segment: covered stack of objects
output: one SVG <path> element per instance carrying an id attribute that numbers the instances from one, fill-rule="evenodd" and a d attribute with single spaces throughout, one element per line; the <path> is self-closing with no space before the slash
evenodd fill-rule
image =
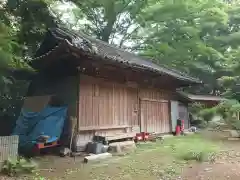
<path id="1" fill-rule="evenodd" d="M 87 153 L 98 154 L 105 153 L 107 152 L 109 147 L 107 142 L 106 142 L 104 138 L 100 138 L 99 136 L 94 136 L 93 139 L 93 141 L 88 143 L 87 146 L 86 151 Z"/>
<path id="2" fill-rule="evenodd" d="M 24 153 L 30 152 L 34 150 L 39 150 L 43 148 L 51 147 L 59 145 L 60 136 L 61 136 L 66 118 L 67 114 L 67 107 L 57 107 L 47 106 L 38 112 L 33 112 L 26 109 L 22 109 L 21 113 L 16 123 L 16 126 L 12 134 L 13 135 L 19 135 L 19 149 Z"/>
<path id="3" fill-rule="evenodd" d="M 106 138 L 107 137 L 101 136 L 99 136 L 95 135 L 92 140 L 92 142 L 90 142 L 87 144 L 86 151 L 87 153 L 98 154 L 105 153 L 107 152 L 109 147 L 109 143 Z"/>

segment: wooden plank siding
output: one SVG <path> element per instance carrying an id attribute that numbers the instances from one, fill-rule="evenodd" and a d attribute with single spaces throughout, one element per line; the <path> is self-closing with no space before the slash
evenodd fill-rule
<path id="1" fill-rule="evenodd" d="M 128 127 L 134 126 L 138 126 L 138 117 L 136 112 L 138 105 L 137 93 L 137 89 L 128 87 L 127 86 L 107 81 L 99 78 L 95 78 L 87 76 L 82 76 L 80 79 L 79 108 L 79 127 L 78 127 L 80 131 L 94 131 L 98 130 L 98 134 L 99 132 L 106 133 L 106 131 L 119 132 Z"/>
<path id="2" fill-rule="evenodd" d="M 141 120 L 141 131 L 151 132 L 162 133 L 167 133 L 171 132 L 169 106 L 169 99 L 171 99 L 171 93 L 167 91 L 163 91 L 150 88 L 148 89 L 142 89 L 140 90 L 140 94 Z"/>
<path id="3" fill-rule="evenodd" d="M 169 100 L 171 97 L 171 93 L 150 88 L 139 89 L 136 87 L 130 87 L 125 84 L 121 84 L 105 80 L 84 75 L 81 75 L 80 81 L 79 104 L 79 125 L 78 129 L 83 136 L 84 141 L 92 138 L 93 134 L 104 135 L 109 135 L 129 131 L 140 132 L 140 125 L 144 126 L 143 122 L 148 125 L 146 130 L 159 133 L 166 133 L 171 131 L 170 125 L 169 104 Z M 143 126 L 141 130 L 145 130 Z"/>
<path id="4" fill-rule="evenodd" d="M 147 101 L 144 100 L 142 101 L 141 102 L 141 130 L 145 132 L 167 133 L 171 132 L 170 131 L 170 126 L 168 108 L 168 102 Z"/>

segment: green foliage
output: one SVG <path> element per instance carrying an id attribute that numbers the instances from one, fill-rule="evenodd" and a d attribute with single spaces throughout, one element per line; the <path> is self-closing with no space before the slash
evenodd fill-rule
<path id="1" fill-rule="evenodd" d="M 219 51 L 219 43 L 216 42 L 217 37 L 222 35 L 217 31 L 227 28 L 228 16 L 225 5 L 221 2 L 217 0 L 213 1 L 203 0 L 198 1 L 190 0 L 185 1 L 183 0 L 178 1 L 162 1 L 146 8 L 144 16 L 146 20 L 145 23 L 156 24 L 154 28 L 146 24 L 147 28 L 142 34 L 145 39 L 145 45 L 142 54 L 148 57 L 153 57 L 158 62 L 191 74 L 198 77 L 204 81 L 206 85 L 202 87 L 198 87 L 198 91 L 206 93 L 216 93 L 220 88 L 215 78 L 221 77 L 220 71 L 222 71 L 222 67 L 216 62 L 225 60 L 224 51 Z"/>
<path id="2" fill-rule="evenodd" d="M 232 129 L 239 131 L 240 131 L 240 121 L 238 120 L 233 120 L 232 119 L 231 124 Z"/>
<path id="3" fill-rule="evenodd" d="M 134 0 L 128 0 L 124 1 L 120 0 L 71 0 L 75 6 L 72 10 L 72 16 L 67 19 L 63 18 L 70 12 L 61 13 L 60 8 L 53 8 L 53 10 L 65 23 L 68 27 L 73 28 L 78 31 L 82 31 L 90 35 L 109 43 L 124 48 L 127 44 L 124 42 L 132 42 L 131 39 L 138 38 L 136 35 L 141 26 L 136 22 L 141 20 L 141 13 L 143 9 L 147 6 L 148 0 L 140 0 L 142 1 Z"/>
<path id="4" fill-rule="evenodd" d="M 181 154 L 180 158 L 182 158 L 184 160 L 189 161 L 193 161 L 204 162 L 208 161 L 213 162 L 215 161 L 215 155 L 214 153 L 210 153 L 205 151 L 193 151 L 191 150 L 186 152 L 182 154 Z"/>
<path id="5" fill-rule="evenodd" d="M 190 112 L 193 118 L 193 125 L 195 120 L 196 122 L 197 120 L 198 125 L 203 126 L 203 124 L 210 126 L 215 129 L 219 129 L 223 126 L 224 128 L 226 124 L 228 128 L 229 128 L 237 130 L 240 130 L 240 125 L 239 121 L 237 117 L 240 112 L 240 103 L 236 100 L 225 100 L 220 103 L 216 106 L 211 108 L 207 108 L 197 103 L 193 104 L 190 108 Z M 220 118 L 221 118 L 219 122 L 214 122 L 212 121 L 214 116 L 220 116 Z"/>
<path id="6" fill-rule="evenodd" d="M 214 161 L 216 157 L 216 153 L 218 152 L 219 148 L 217 145 L 212 143 L 212 142 L 205 139 L 200 135 L 199 134 L 195 134 L 195 135 L 188 136 L 176 138 L 170 138 L 165 140 L 162 145 L 158 145 L 161 146 L 157 149 L 161 149 L 158 151 L 163 151 L 167 154 L 171 153 L 173 156 L 181 160 L 187 161 L 208 162 L 214 162 Z M 149 149 L 152 147 L 146 147 Z"/>
<path id="7" fill-rule="evenodd" d="M 14 31 L 9 27 L 3 23 L 0 22 L 0 70 L 3 70 L 4 68 L 11 67 L 19 66 L 21 64 L 21 60 L 16 51 L 14 51 L 19 49 L 19 46 L 17 42 L 16 41 Z"/>
<path id="8" fill-rule="evenodd" d="M 26 62 L 31 59 L 43 38 L 47 28 L 54 27 L 58 25 L 65 26 L 85 33 L 114 45 L 133 51 L 154 61 L 190 74 L 197 77 L 203 81 L 204 85 L 200 87 L 192 87 L 188 88 L 188 92 L 218 95 L 221 94 L 230 99 L 240 100 L 240 70 L 240 55 L 239 51 L 240 35 L 240 8 L 239 1 L 203 0 L 163 0 L 159 1 L 153 0 L 124 0 L 72 0 L 67 2 L 48 0 L 30 0 L 26 1 L 14 0 L 0 1 L 0 78 L 0 90 L 2 98 L 14 96 L 11 92 L 2 94 L 6 86 L 12 83 L 7 76 L 3 76 L 4 71 L 2 70 L 10 67 L 18 68 L 27 67 Z M 217 109 L 203 109 L 197 113 L 192 113 L 198 121 L 203 122 L 208 121 Z M 4 109 L 8 109 L 10 102 L 14 104 L 14 100 L 3 104 Z M 237 105 L 231 108 L 238 109 Z M 220 105 L 217 111 L 221 111 Z"/>
<path id="9" fill-rule="evenodd" d="M 26 1 L 12 0 L 8 0 L 6 5 L 5 7 L 5 11 L 8 12 L 14 21 L 14 25 L 17 33 L 18 43 L 22 45 L 23 45 L 24 48 L 22 52 L 24 57 L 25 56 L 33 56 L 33 55 L 38 47 L 40 42 L 41 42 L 45 33 L 47 29 L 48 28 L 56 26 L 56 21 L 58 21 L 54 19 L 54 15 L 50 12 L 49 6 L 52 2 L 56 2 L 55 1 L 47 0 L 30 0 Z"/>
<path id="10" fill-rule="evenodd" d="M 194 103 L 189 106 L 189 112 L 191 116 L 191 124 L 197 126 L 201 128 L 203 128 L 207 127 L 209 120 L 210 122 L 215 114 L 215 109 L 213 108 L 206 108 L 203 104 L 199 103 Z"/>
<path id="11" fill-rule="evenodd" d="M 21 174 L 26 174 L 33 173 L 37 168 L 37 164 L 31 160 L 28 160 L 20 157 L 17 159 L 10 159 L 6 160 L 2 168 L 2 172 L 10 176 L 17 176 Z"/>
<path id="12" fill-rule="evenodd" d="M 227 118 L 233 115 L 234 113 L 239 112 L 240 108 L 240 105 L 238 101 L 234 100 L 228 100 L 221 102 L 216 108 L 216 112 L 220 114 L 223 118 Z"/>
<path id="13" fill-rule="evenodd" d="M 21 68 L 27 65 L 25 64 L 20 56 L 19 52 L 20 46 L 17 42 L 16 39 L 16 35 L 14 31 L 8 26 L 1 22 L 0 23 L 0 94 L 3 94 L 1 93 L 6 92 L 7 86 L 8 85 L 13 83 L 12 79 L 8 78 L 5 73 L 6 69 L 13 68 Z"/>
<path id="14" fill-rule="evenodd" d="M 49 9 L 49 4 L 52 2 L 45 0 L 32 0 L 28 1 L 10 0 L 5 1 L 0 1 L 0 103 L 1 107 L 0 112 L 0 120 L 4 114 L 4 120 L 9 120 L 6 116 L 12 119 L 16 119 L 17 113 L 25 94 L 27 82 L 23 86 L 19 83 L 15 83 L 14 77 L 10 77 L 9 70 L 23 68 L 30 69 L 27 63 L 30 58 L 28 57 L 33 55 L 38 47 L 40 42 L 42 39 L 47 27 L 51 27 L 55 25 L 55 21 Z"/>
<path id="15" fill-rule="evenodd" d="M 219 104 L 216 108 L 216 113 L 220 114 L 223 118 L 224 121 L 231 129 L 240 130 L 240 124 L 238 119 L 237 118 L 238 115 L 240 111 L 240 103 L 238 101 L 234 100 L 228 100 Z"/>
<path id="16" fill-rule="evenodd" d="M 207 108 L 203 109 L 199 111 L 199 115 L 207 122 L 211 121 L 214 116 L 215 114 L 216 116 L 215 108 Z"/>
<path id="17" fill-rule="evenodd" d="M 179 138 L 178 140 L 172 140 L 173 141 L 172 144 L 175 141 L 174 147 L 175 147 L 173 151 L 175 152 L 175 156 L 180 159 L 183 160 L 188 161 L 207 162 L 214 162 L 216 157 L 217 151 L 218 153 L 219 148 L 216 144 L 212 144 L 212 142 L 208 141 L 205 139 L 203 139 L 201 135 L 194 135 L 192 136 Z"/>
<path id="18" fill-rule="evenodd" d="M 48 179 L 38 174 L 36 174 L 33 180 L 46 180 Z"/>

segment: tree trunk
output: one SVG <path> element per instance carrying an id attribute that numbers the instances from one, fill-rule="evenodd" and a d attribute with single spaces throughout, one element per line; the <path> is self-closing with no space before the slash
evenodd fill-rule
<path id="1" fill-rule="evenodd" d="M 107 24 L 102 31 L 101 35 L 99 36 L 101 36 L 101 40 L 105 42 L 109 42 L 110 36 L 112 32 L 114 24 L 116 20 L 116 17 L 114 13 L 113 16 L 110 20 L 109 18 Z"/>

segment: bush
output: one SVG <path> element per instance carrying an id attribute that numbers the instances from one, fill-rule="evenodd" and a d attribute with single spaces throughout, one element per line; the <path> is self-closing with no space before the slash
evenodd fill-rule
<path id="1" fill-rule="evenodd" d="M 210 161 L 211 162 L 215 161 L 215 154 L 213 153 L 202 151 L 189 151 L 185 153 L 183 153 L 180 157 L 180 158 L 186 161 L 189 161 L 194 160 L 200 162 Z"/>
<path id="2" fill-rule="evenodd" d="M 236 100 L 225 100 L 220 103 L 216 106 L 212 108 L 206 108 L 200 104 L 196 103 L 192 104 L 189 109 L 190 109 L 190 113 L 192 117 L 191 125 L 197 125 L 195 126 L 200 127 L 210 126 L 215 129 L 215 128 L 219 130 L 222 128 L 228 128 L 236 130 L 240 130 L 240 122 L 237 118 L 237 116 L 240 112 L 240 103 Z M 212 122 L 213 117 L 217 115 L 220 116 L 223 121 Z"/>
<path id="3" fill-rule="evenodd" d="M 233 120 L 232 123 L 232 128 L 235 130 L 240 131 L 240 121 L 238 120 Z"/>
<path id="4" fill-rule="evenodd" d="M 37 169 L 37 164 L 34 162 L 32 160 L 19 157 L 20 158 L 14 159 L 9 159 L 5 161 L 3 166 L 2 168 L 2 172 L 10 176 L 17 176 L 21 174 L 32 173 Z"/>
<path id="5" fill-rule="evenodd" d="M 240 130 L 240 123 L 238 119 L 237 120 L 237 115 L 240 111 L 240 103 L 238 101 L 234 100 L 228 100 L 221 103 L 216 107 L 218 114 L 219 114 L 223 117 L 224 121 L 228 126 L 230 128 L 236 130 Z"/>
<path id="6" fill-rule="evenodd" d="M 199 111 L 199 115 L 204 119 L 204 121 L 208 122 L 211 121 L 215 114 L 216 114 L 215 109 L 211 108 L 206 108 L 208 109 L 203 109 Z"/>

